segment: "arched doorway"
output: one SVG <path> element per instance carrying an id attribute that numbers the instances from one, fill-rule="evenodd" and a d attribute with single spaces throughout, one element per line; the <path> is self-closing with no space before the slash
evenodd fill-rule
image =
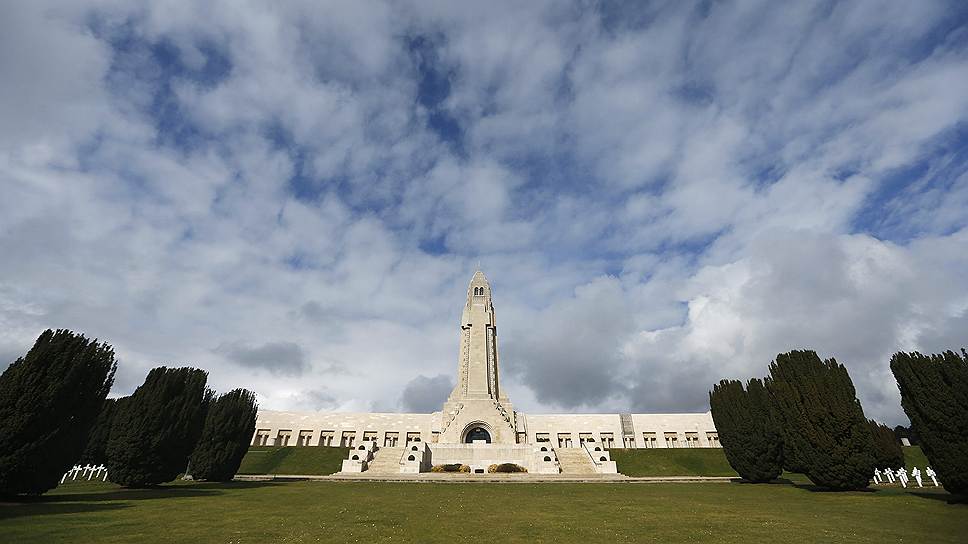
<path id="1" fill-rule="evenodd" d="M 475 426 L 470 429 L 466 434 L 464 442 L 467 443 L 471 443 L 477 440 L 483 440 L 487 443 L 491 443 L 491 437 L 488 431 L 484 428 L 480 426 Z"/>

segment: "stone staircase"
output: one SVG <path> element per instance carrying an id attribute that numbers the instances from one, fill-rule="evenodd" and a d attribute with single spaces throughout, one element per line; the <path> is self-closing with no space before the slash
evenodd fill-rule
<path id="1" fill-rule="evenodd" d="M 596 469 L 587 452 L 582 448 L 556 448 L 555 451 L 557 455 L 562 474 L 569 475 L 578 475 L 599 474 Z"/>
<path id="2" fill-rule="evenodd" d="M 399 462 L 405 449 L 401 446 L 399 447 L 381 447 L 376 450 L 374 457 L 369 463 L 366 473 L 381 474 L 400 474 L 400 468 Z"/>

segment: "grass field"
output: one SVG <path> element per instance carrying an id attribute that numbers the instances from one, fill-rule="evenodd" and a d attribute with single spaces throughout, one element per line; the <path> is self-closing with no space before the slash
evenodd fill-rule
<path id="1" fill-rule="evenodd" d="M 948 504 L 949 495 L 937 490 L 914 492 L 895 488 L 866 492 L 829 493 L 789 484 L 758 485 L 735 483 L 669 484 L 452 484 L 306 481 L 302 482 L 238 482 L 219 484 L 181 482 L 148 490 L 128 490 L 101 483 L 72 483 L 41 497 L 17 503 L 0 504 L 0 534 L 7 543 L 211 542 L 470 542 L 486 538 L 494 542 L 806 542 L 902 542 L 962 543 L 968 531 L 968 504 Z"/>
<path id="2" fill-rule="evenodd" d="M 341 447 L 278 447 L 252 446 L 244 458 L 238 474 L 278 474 L 301 475 L 323 475 L 338 472 L 341 468 L 341 461 L 347 458 L 349 449 Z"/>
<path id="3" fill-rule="evenodd" d="M 642 542 L 899 542 L 961 543 L 968 532 L 968 504 L 948 504 L 951 496 L 940 489 L 881 488 L 873 491 L 840 493 L 815 491 L 801 475 L 784 474 L 788 482 L 763 485 L 736 483 L 631 484 L 509 483 L 249 482 L 226 483 L 179 482 L 147 490 L 131 490 L 100 482 L 71 482 L 41 497 L 0 504 L 0 543 L 104 542 L 316 542 L 323 541 L 456 542 L 481 540 L 482 534 L 497 542 Z M 708 449 L 611 450 L 612 456 L 625 474 L 645 476 L 734 475 L 720 450 Z M 262 447 L 249 450 L 242 471 L 255 474 L 323 474 L 337 471 L 348 450 L 344 448 L 286 448 Z M 909 463 L 923 468 L 926 462 L 919 448 L 904 448 Z"/>

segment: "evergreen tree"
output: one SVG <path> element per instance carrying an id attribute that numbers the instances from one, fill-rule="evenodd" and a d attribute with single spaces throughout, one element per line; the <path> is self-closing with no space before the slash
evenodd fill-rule
<path id="1" fill-rule="evenodd" d="M 896 353 L 892 358 L 890 365 L 901 393 L 902 407 L 910 420 L 912 429 L 917 434 L 922 449 L 945 489 L 953 493 L 968 493 L 968 355 L 963 348 L 962 355 L 949 351 L 928 356 L 917 353 Z"/>
<path id="2" fill-rule="evenodd" d="M 783 444 L 783 469 L 789 472 L 801 474 L 806 474 L 807 470 L 807 464 L 802 458 L 794 442 L 790 441 L 785 438 L 786 434 L 781 431 L 781 441 Z M 778 422 L 783 420 L 777 416 Z"/>
<path id="3" fill-rule="evenodd" d="M 794 351 L 779 355 L 770 366 L 770 375 L 766 381 L 774 411 L 780 424 L 784 443 L 788 445 L 810 480 L 818 486 L 835 490 L 861 489 L 867 487 L 874 468 L 873 437 L 852 383 L 845 367 L 832 359 L 822 361 L 814 351 Z"/>
<path id="4" fill-rule="evenodd" d="M 84 448 L 88 434 L 113 383 L 116 366 L 113 349 L 107 344 L 89 340 L 83 336 L 66 330 L 45 330 L 28 353 L 11 364 L 0 376 L 0 494 L 9 495 L 24 493 L 40 494 L 56 486 L 62 476 L 75 462 Z"/>
<path id="5" fill-rule="evenodd" d="M 247 451 L 255 429 L 258 408 L 254 393 L 244 389 L 236 389 L 217 398 L 209 409 L 204 428 L 190 461 L 191 473 L 194 478 L 217 481 L 230 481 L 238 469 Z"/>
<path id="6" fill-rule="evenodd" d="M 875 467 L 883 469 L 886 468 L 896 468 L 905 466 L 905 459 L 899 442 L 893 430 L 886 426 L 871 419 L 869 423 L 874 441 L 874 451 Z"/>
<path id="7" fill-rule="evenodd" d="M 117 409 L 119 399 L 105 399 L 95 423 L 88 436 L 86 445 L 77 463 L 86 464 L 99 464 L 104 462 L 107 442 L 110 433 L 112 421 Z"/>
<path id="8" fill-rule="evenodd" d="M 212 394 L 206 387 L 207 373 L 199 369 L 159 367 L 151 370 L 145 381 L 118 410 L 113 421 L 106 451 L 108 478 L 115 483 L 130 487 L 146 487 L 173 480 L 184 469 L 201 433 Z"/>
<path id="9" fill-rule="evenodd" d="M 782 471 L 782 442 L 771 414 L 769 396 L 761 380 L 751 378 L 745 391 L 740 381 L 732 380 L 723 380 L 710 391 L 710 403 L 713 419 L 725 454 L 731 466 L 743 478 L 752 482 L 767 482 L 776 479 Z"/>

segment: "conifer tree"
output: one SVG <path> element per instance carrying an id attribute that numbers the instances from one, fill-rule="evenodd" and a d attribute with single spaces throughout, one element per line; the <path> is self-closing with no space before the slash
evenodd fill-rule
<path id="1" fill-rule="evenodd" d="M 40 494 L 56 486 L 62 476 L 75 462 L 84 448 L 88 434 L 113 383 L 116 366 L 113 349 L 107 344 L 89 340 L 82 335 L 66 330 L 45 330 L 28 353 L 11 364 L 0 376 L 0 494 Z"/>
<path id="2" fill-rule="evenodd" d="M 874 441 L 875 448 L 874 451 L 875 467 L 883 469 L 886 468 L 896 468 L 905 466 L 905 461 L 903 452 L 894 432 L 892 429 L 871 419 L 869 423 Z"/>
<path id="3" fill-rule="evenodd" d="M 808 478 L 818 486 L 834 490 L 862 489 L 868 486 L 874 466 L 872 434 L 846 368 L 833 359 L 821 360 L 815 352 L 795 350 L 778 356 L 770 366 L 770 375 L 766 381 L 772 405 L 781 429 L 784 442 L 796 457 Z"/>
<path id="4" fill-rule="evenodd" d="M 912 430 L 917 434 L 921 447 L 942 485 L 952 493 L 968 494 L 968 355 L 963 348 L 961 355 L 950 351 L 928 356 L 918 353 L 896 353 L 892 358 L 890 365 L 900 390 L 902 407 L 910 420 Z"/>
<path id="5" fill-rule="evenodd" d="M 740 381 L 734 380 L 723 380 L 710 391 L 710 403 L 713 419 L 725 454 L 731 466 L 743 478 L 752 482 L 768 482 L 778 477 L 782 471 L 782 442 L 772 416 L 768 394 L 761 380 L 751 378 L 745 391 Z"/>
<path id="6" fill-rule="evenodd" d="M 172 480 L 186 467 L 189 456 L 196 444 L 203 428 L 206 412 L 213 393 L 206 387 L 207 372 L 193 368 L 174 368 L 160 367 L 151 370 L 145 381 L 120 408 L 115 415 L 107 445 L 106 456 L 109 480 L 124 486 L 133 487 L 151 486 Z"/>
<path id="7" fill-rule="evenodd" d="M 81 456 L 78 460 L 78 463 L 85 464 L 99 464 L 104 463 L 106 447 L 111 428 L 112 421 L 117 409 L 119 399 L 105 399 L 97 418 L 88 436 L 86 445 Z"/>
<path id="8" fill-rule="evenodd" d="M 211 404 L 200 439 L 191 457 L 190 466 L 192 476 L 196 479 L 219 481 L 230 481 L 237 471 L 247 451 L 255 429 L 258 406 L 253 392 L 243 389 L 237 389 L 220 396 Z"/>

